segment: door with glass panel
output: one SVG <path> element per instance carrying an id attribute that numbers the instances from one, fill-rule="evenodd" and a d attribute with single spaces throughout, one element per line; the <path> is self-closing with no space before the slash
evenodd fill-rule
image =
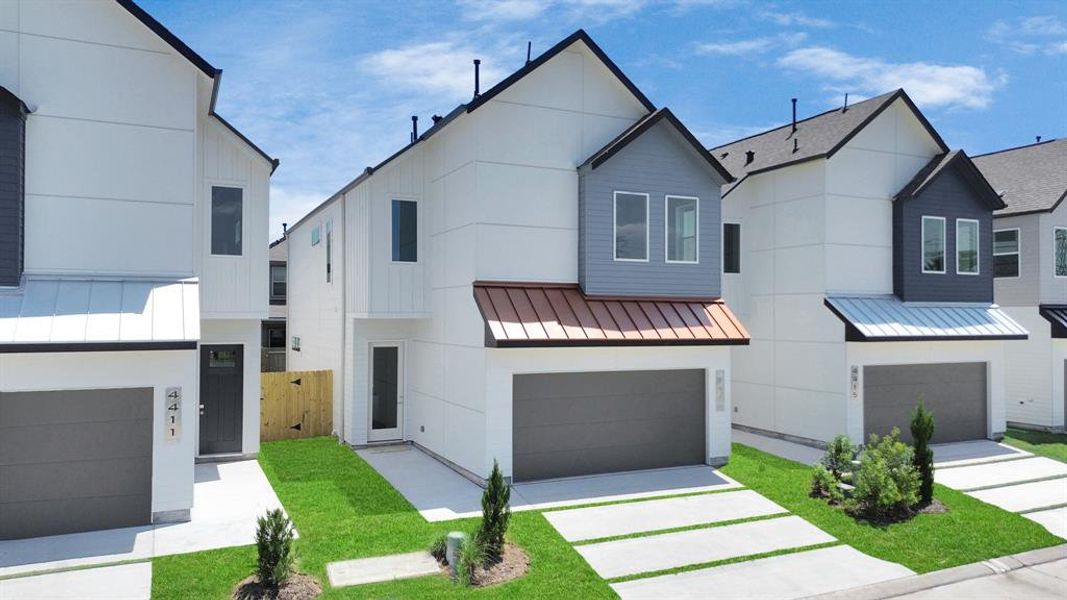
<path id="1" fill-rule="evenodd" d="M 403 348 L 402 344 L 371 344 L 370 349 L 370 421 L 368 440 L 373 442 L 403 439 L 403 405 L 404 397 L 403 368 Z"/>

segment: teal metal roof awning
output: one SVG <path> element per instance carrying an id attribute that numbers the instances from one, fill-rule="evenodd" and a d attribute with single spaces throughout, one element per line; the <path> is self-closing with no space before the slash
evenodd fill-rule
<path id="1" fill-rule="evenodd" d="M 1028 331 L 995 305 L 948 303 L 907 303 L 892 295 L 872 296 L 830 296 L 825 299 L 825 305 L 846 324 L 846 341 L 943 341 L 1028 339 Z"/>

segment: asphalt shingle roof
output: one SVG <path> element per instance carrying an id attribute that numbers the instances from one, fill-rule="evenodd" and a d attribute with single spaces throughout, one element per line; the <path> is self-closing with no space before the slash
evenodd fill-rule
<path id="1" fill-rule="evenodd" d="M 1054 210 L 1067 195 L 1067 139 L 1058 139 L 973 157 L 972 160 L 1002 199 L 1007 207 L 996 212 L 997 217 Z"/>
<path id="2" fill-rule="evenodd" d="M 897 199 L 914 197 L 920 195 L 926 187 L 934 181 L 947 169 L 954 167 L 965 179 L 993 211 L 1001 208 L 1005 205 L 963 150 L 953 150 L 953 151 L 936 156 L 928 162 L 896 196 Z"/>

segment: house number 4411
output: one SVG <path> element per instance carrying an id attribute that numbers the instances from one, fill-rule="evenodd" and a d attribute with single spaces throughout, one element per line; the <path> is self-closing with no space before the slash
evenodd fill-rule
<path id="1" fill-rule="evenodd" d="M 164 429 L 164 440 L 170 442 L 180 441 L 181 433 L 182 387 L 168 387 L 165 392 Z"/>

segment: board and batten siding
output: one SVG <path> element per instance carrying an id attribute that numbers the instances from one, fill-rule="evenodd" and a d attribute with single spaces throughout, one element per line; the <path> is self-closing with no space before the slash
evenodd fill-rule
<path id="1" fill-rule="evenodd" d="M 916 198 L 895 200 L 893 209 L 894 245 L 894 292 L 905 301 L 976 302 L 993 302 L 992 250 L 992 212 L 958 173 L 952 170 L 942 174 Z M 956 234 L 957 219 L 970 219 L 979 221 L 979 275 L 957 275 Z M 924 216 L 945 218 L 945 248 L 944 273 L 922 273 L 923 255 L 922 220 Z"/>
<path id="2" fill-rule="evenodd" d="M 720 297 L 721 177 L 665 122 L 661 121 L 594 170 L 587 164 L 579 169 L 579 282 L 585 293 L 592 295 L 621 295 L 676 297 Z M 614 261 L 614 195 L 616 191 L 649 194 L 648 262 Z M 698 197 L 698 263 L 666 263 L 665 199 L 668 195 Z"/>
<path id="3" fill-rule="evenodd" d="M 25 118 L 17 102 L 7 102 L 0 98 L 0 287 L 18 287 L 22 271 L 23 250 L 22 241 L 24 202 L 23 178 Z"/>

